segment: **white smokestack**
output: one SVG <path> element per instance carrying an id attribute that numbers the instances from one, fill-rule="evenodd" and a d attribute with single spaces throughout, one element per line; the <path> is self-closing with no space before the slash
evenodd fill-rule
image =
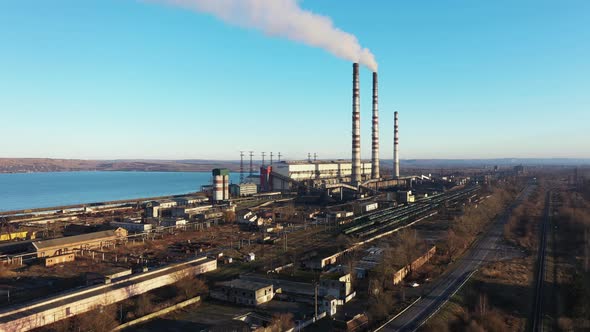
<path id="1" fill-rule="evenodd" d="M 378 77 L 376 72 L 373 72 L 373 93 L 372 116 L 372 162 L 371 179 L 379 179 L 380 175 L 379 144 L 379 124 L 378 101 Z"/>
<path id="2" fill-rule="evenodd" d="M 366 48 L 361 47 L 356 37 L 335 27 L 329 17 L 316 14 L 300 8 L 298 0 L 150 0 L 152 1 L 174 5 L 213 15 L 227 23 L 248 28 L 254 28 L 263 32 L 268 35 L 282 37 L 311 46 L 321 48 L 338 57 L 353 62 L 358 62 L 373 71 L 377 72 L 377 64 L 373 54 Z"/>

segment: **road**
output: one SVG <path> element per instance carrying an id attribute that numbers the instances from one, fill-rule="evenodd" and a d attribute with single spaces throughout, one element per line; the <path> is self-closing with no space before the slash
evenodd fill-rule
<path id="1" fill-rule="evenodd" d="M 488 258 L 497 248 L 498 241 L 503 237 L 503 226 L 507 220 L 513 208 L 522 203 L 530 194 L 534 190 L 534 185 L 529 184 L 525 188 L 519 195 L 513 204 L 502 216 L 498 217 L 490 227 L 468 251 L 452 266 L 448 272 L 440 277 L 432 284 L 428 293 L 423 296 L 405 311 L 379 328 L 374 330 L 383 332 L 390 331 L 415 331 L 439 310 L 461 287 L 470 277 Z"/>
<path id="2" fill-rule="evenodd" d="M 540 241 L 538 253 L 537 270 L 535 289 L 535 296 L 533 308 L 532 323 L 532 331 L 543 331 L 543 307 L 544 291 L 543 289 L 545 277 L 545 266 L 547 227 L 547 225 L 551 217 L 552 203 L 552 195 L 551 190 L 547 192 L 544 215 L 541 226 L 540 235 Z"/>

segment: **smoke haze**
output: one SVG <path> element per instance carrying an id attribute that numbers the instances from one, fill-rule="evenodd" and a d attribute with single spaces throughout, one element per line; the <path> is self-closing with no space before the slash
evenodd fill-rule
<path id="1" fill-rule="evenodd" d="M 298 0 L 154 0 L 158 2 L 178 6 L 200 12 L 210 14 L 222 20 L 226 23 L 248 28 L 254 28 L 263 32 L 268 35 L 282 37 L 311 46 L 320 48 L 340 58 L 354 62 L 358 62 L 373 71 L 377 72 L 377 63 L 374 56 L 367 48 L 363 48 L 356 37 L 335 27 L 329 17 L 316 14 L 300 8 Z"/>

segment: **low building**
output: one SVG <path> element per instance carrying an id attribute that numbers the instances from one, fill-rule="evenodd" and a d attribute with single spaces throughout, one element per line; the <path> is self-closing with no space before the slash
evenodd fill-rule
<path id="1" fill-rule="evenodd" d="M 339 303 L 338 299 L 330 295 L 328 295 L 323 298 L 321 302 L 320 311 L 325 312 L 331 317 L 333 317 L 337 312 L 337 307 Z"/>
<path id="2" fill-rule="evenodd" d="M 246 261 L 250 262 L 255 261 L 255 255 L 254 253 L 250 253 L 246 255 Z"/>
<path id="3" fill-rule="evenodd" d="M 156 202 L 160 208 L 164 209 L 166 208 L 170 208 L 178 205 L 176 201 L 169 199 L 164 199 L 166 200 L 161 200 Z"/>
<path id="4" fill-rule="evenodd" d="M 256 306 L 270 301 L 273 299 L 274 295 L 273 285 L 269 283 L 254 282 L 240 279 L 218 283 L 215 288 L 209 293 L 212 298 L 237 304 Z"/>
<path id="5" fill-rule="evenodd" d="M 254 183 L 242 183 L 240 184 L 231 184 L 230 187 L 230 194 L 235 197 L 243 197 L 252 195 L 257 193 L 258 191 L 258 186 Z"/>
<path id="6" fill-rule="evenodd" d="M 369 202 L 361 205 L 361 209 L 364 213 L 372 211 L 377 210 L 379 206 L 377 202 Z"/>
<path id="7" fill-rule="evenodd" d="M 39 241 L 34 241 L 33 244 L 39 258 L 51 257 L 80 250 L 100 249 L 101 248 L 115 245 L 117 240 L 125 237 L 128 235 L 128 231 L 120 227 L 116 229 L 79 235 Z"/>
<path id="8" fill-rule="evenodd" d="M 173 199 L 177 204 L 177 206 L 189 206 L 201 203 L 206 202 L 210 199 L 209 198 L 204 196 L 186 196 L 184 197 L 177 197 Z"/>
<path id="9" fill-rule="evenodd" d="M 147 204 L 144 211 L 146 219 L 147 218 L 156 218 L 160 217 L 160 206 L 159 206 L 153 202 L 149 202 L 151 203 L 147 203 Z"/>
<path id="10" fill-rule="evenodd" d="M 343 315 L 342 317 L 336 317 L 333 325 L 334 331 L 349 332 L 355 332 L 368 330 L 367 329 L 369 322 L 368 317 L 365 313 L 362 313 L 352 316 Z"/>
<path id="11" fill-rule="evenodd" d="M 337 299 L 342 301 L 347 302 L 355 296 L 355 293 L 352 288 L 351 275 L 352 274 L 348 273 L 343 275 L 337 275 L 320 280 L 320 296 L 332 296 Z"/>
<path id="12" fill-rule="evenodd" d="M 199 205 L 201 206 L 196 206 L 188 207 L 184 206 L 180 207 L 173 207 L 171 210 L 171 216 L 174 217 L 191 217 L 198 214 L 203 213 L 209 210 L 214 206 L 210 205 Z"/>
<path id="13" fill-rule="evenodd" d="M 53 256 L 45 259 L 45 266 L 47 267 L 61 264 L 69 262 L 73 262 L 75 260 L 75 256 L 74 253 L 68 253 L 66 254 Z"/>
<path id="14" fill-rule="evenodd" d="M 354 212 L 348 211 L 334 211 L 332 212 L 328 212 L 316 215 L 316 220 L 321 223 L 332 223 L 336 222 L 340 223 L 344 223 L 343 221 L 354 218 Z"/>
<path id="15" fill-rule="evenodd" d="M 403 203 L 411 203 L 415 202 L 415 197 L 412 193 L 412 191 L 398 191 L 397 194 L 397 198 L 398 202 Z"/>
<path id="16" fill-rule="evenodd" d="M 86 273 L 86 281 L 87 285 L 102 284 L 109 284 L 115 279 L 130 275 L 132 274 L 132 269 L 128 268 L 120 267 L 116 267 L 99 272 L 90 272 Z"/>
<path id="17" fill-rule="evenodd" d="M 153 229 L 153 225 L 148 223 L 136 222 L 128 221 L 124 221 L 122 222 L 111 222 L 110 225 L 115 227 L 122 228 L 126 230 L 131 233 L 137 233 L 148 232 L 152 230 Z"/>
<path id="18" fill-rule="evenodd" d="M 164 218 L 166 219 L 162 219 L 160 223 L 160 226 L 166 227 L 170 227 L 174 226 L 179 227 L 186 226 L 188 222 L 187 221 L 186 219 L 182 218 Z"/>

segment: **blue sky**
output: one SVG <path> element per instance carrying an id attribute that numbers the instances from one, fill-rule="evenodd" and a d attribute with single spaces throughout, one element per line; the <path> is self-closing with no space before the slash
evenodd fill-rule
<path id="1" fill-rule="evenodd" d="M 305 158 L 308 152 L 317 152 L 320 158 L 349 158 L 351 141 L 351 64 L 322 50 L 226 24 L 210 16 L 147 1 L 121 0 L 9 0 L 0 2 L 0 109 L 2 128 L 0 157 L 117 158 L 154 158 L 165 159 L 202 158 L 238 159 L 240 150 L 279 151 L 289 159 Z M 365 1 L 302 0 L 301 7 L 331 17 L 337 27 L 353 34 L 376 55 L 380 74 L 381 158 L 392 158 L 393 110 L 399 110 L 401 158 L 590 157 L 590 2 L 585 0 L 550 1 L 546 0 Z M 371 74 L 367 69 L 361 69 L 362 155 L 370 158 Z"/>

